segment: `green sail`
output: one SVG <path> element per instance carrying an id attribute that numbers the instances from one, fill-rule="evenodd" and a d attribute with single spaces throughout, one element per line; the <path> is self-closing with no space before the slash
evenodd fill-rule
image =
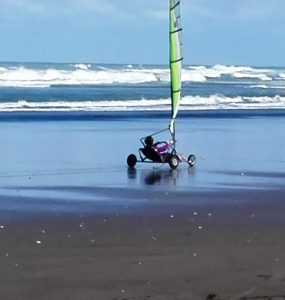
<path id="1" fill-rule="evenodd" d="M 172 135 L 175 136 L 175 119 L 178 111 L 181 91 L 181 80 L 182 58 L 183 60 L 182 53 L 182 48 L 181 39 L 180 35 L 182 30 L 181 24 L 180 9 L 180 0 L 170 0 L 169 28 L 169 38 L 170 46 L 169 50 L 170 54 L 170 66 L 171 88 L 171 109 L 172 107 L 171 118 L 169 128 Z"/>

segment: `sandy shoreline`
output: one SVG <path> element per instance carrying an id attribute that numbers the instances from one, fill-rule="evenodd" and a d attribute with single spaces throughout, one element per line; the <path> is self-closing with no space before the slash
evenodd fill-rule
<path id="1" fill-rule="evenodd" d="M 204 299 L 210 293 L 218 294 L 223 299 L 239 299 L 244 296 L 264 296 L 285 295 L 285 251 L 284 190 L 280 189 L 274 191 L 250 190 L 211 193 L 211 201 L 190 202 L 191 193 L 184 193 L 179 200 L 173 203 L 171 197 L 164 204 L 158 201 L 154 204 L 150 201 L 140 206 L 130 206 L 124 209 L 118 205 L 109 210 L 96 211 L 95 207 L 86 205 L 84 209 L 67 212 L 59 209 L 43 210 L 36 213 L 23 212 L 7 209 L 6 214 L 19 221 L 1 225 L 0 234 L 1 263 L 0 278 L 1 284 L 0 299 L 167 299 Z M 120 197 L 128 196 L 127 188 L 126 193 L 120 192 Z M 238 205 L 234 198 L 243 200 Z M 110 195 L 110 190 L 105 189 L 106 193 Z M 204 197 L 209 197 L 206 191 Z"/>
<path id="2" fill-rule="evenodd" d="M 179 148 L 187 154 L 194 153 L 197 157 L 197 167 L 190 170 L 182 164 L 176 172 L 169 171 L 168 166 L 138 165 L 135 172 L 129 172 L 126 165 L 127 154 L 137 151 L 140 137 L 163 126 L 161 120 L 131 120 L 79 122 L 66 121 L 62 122 L 2 122 L 0 130 L 2 139 L 0 185 L 0 299 L 11 300 L 65 299 L 132 300 L 157 299 L 166 300 L 204 300 L 209 293 L 215 293 L 223 299 L 238 299 L 251 296 L 281 296 L 285 294 L 285 244 L 284 137 L 284 117 L 260 117 L 242 118 L 196 118 L 179 120 Z"/>

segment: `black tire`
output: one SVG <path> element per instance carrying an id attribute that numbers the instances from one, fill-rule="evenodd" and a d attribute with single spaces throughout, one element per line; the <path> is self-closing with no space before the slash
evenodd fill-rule
<path id="1" fill-rule="evenodd" d="M 169 160 L 169 165 L 172 169 L 176 169 L 178 167 L 180 160 L 178 156 L 179 155 L 172 155 Z"/>
<path id="2" fill-rule="evenodd" d="M 130 154 L 127 159 L 127 163 L 130 168 L 132 168 L 136 165 L 137 161 L 136 155 L 132 154 Z"/>
<path id="3" fill-rule="evenodd" d="M 190 154 L 187 160 L 188 163 L 190 167 L 194 166 L 196 163 L 196 156 L 194 154 Z"/>

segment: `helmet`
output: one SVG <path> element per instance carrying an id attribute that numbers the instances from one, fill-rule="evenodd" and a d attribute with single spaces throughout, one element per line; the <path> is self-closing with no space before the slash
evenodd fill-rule
<path id="1" fill-rule="evenodd" d="M 153 140 L 152 136 L 147 136 L 144 141 L 145 144 L 150 147 L 153 145 Z"/>

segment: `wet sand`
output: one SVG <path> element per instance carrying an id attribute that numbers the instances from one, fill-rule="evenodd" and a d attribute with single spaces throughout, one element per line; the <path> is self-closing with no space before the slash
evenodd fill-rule
<path id="1" fill-rule="evenodd" d="M 285 240 L 284 135 L 284 117 L 199 118 L 180 120 L 177 125 L 179 129 L 179 150 L 197 155 L 197 167 L 192 169 L 182 164 L 177 171 L 169 171 L 168 166 L 137 165 L 136 170 L 129 171 L 126 166 L 126 157 L 140 146 L 138 138 L 161 127 L 162 121 L 129 119 L 85 122 L 33 122 L 1 122 L 0 132 L 2 140 L 0 182 L 0 299 L 10 300 L 59 299 L 138 300 L 149 299 L 173 300 L 204 299 L 210 294 L 217 294 L 223 299 L 285 299 Z"/>
<path id="2" fill-rule="evenodd" d="M 156 201 L 144 202 L 134 206 L 119 204 L 110 208 L 107 203 L 98 210 L 98 205 L 90 203 L 83 206 L 79 203 L 66 204 L 75 208 L 66 213 L 55 201 L 53 208 L 44 209 L 36 214 L 28 212 L 16 212 L 9 209 L 5 211 L 6 221 L 1 225 L 0 234 L 1 263 L 0 276 L 0 299 L 8 299 L 170 299 L 205 299 L 208 294 L 213 293 L 218 295 L 223 299 L 239 299 L 243 297 L 264 296 L 285 296 L 285 208 L 284 204 L 285 190 L 281 188 L 273 190 L 257 190 L 200 191 L 175 194 L 155 193 Z M 100 189 L 101 197 L 113 195 L 113 201 L 117 197 L 129 197 L 130 191 L 121 190 L 119 196 L 117 189 Z M 39 203 L 35 197 L 32 201 L 28 197 L 17 200 L 28 203 Z M 99 193 L 94 189 L 80 189 L 80 193 Z M 137 198 L 142 197 L 143 191 L 136 191 Z M 150 200 L 155 198 L 152 193 L 146 193 Z"/>

